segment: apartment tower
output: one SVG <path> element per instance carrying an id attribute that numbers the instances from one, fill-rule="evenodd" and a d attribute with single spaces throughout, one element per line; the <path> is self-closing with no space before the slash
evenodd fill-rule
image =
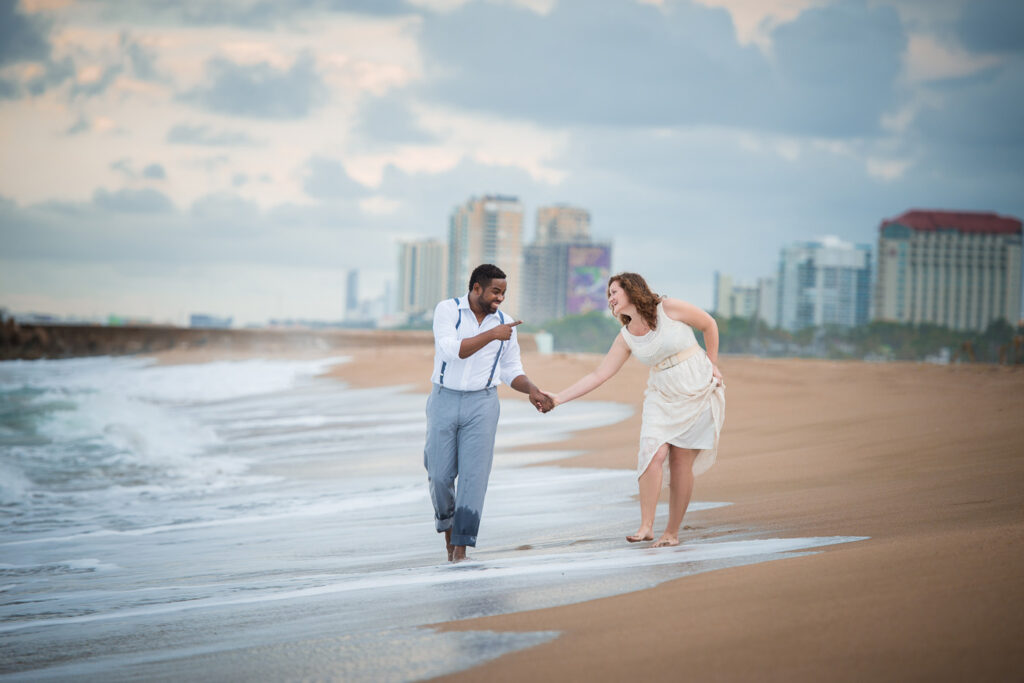
<path id="1" fill-rule="evenodd" d="M 515 317 L 521 309 L 520 293 L 522 285 L 521 276 L 523 209 L 521 202 L 515 197 L 496 195 L 488 195 L 481 198 L 474 197 L 454 209 L 450 218 L 449 228 L 447 296 L 460 297 L 467 293 L 469 277 L 476 266 L 485 263 L 495 264 L 506 273 L 508 280 L 505 302 L 501 309 L 507 315 Z"/>
<path id="2" fill-rule="evenodd" d="M 399 242 L 398 311 L 410 317 L 431 315 L 438 301 L 447 296 L 447 246 L 435 239 Z"/>
<path id="3" fill-rule="evenodd" d="M 876 319 L 915 324 L 930 323 L 958 330 L 982 330 L 1000 318 L 1015 326 L 1020 318 L 1021 295 L 1022 220 L 991 213 L 911 210 L 895 218 L 883 221 L 879 228 L 878 275 L 875 301 Z"/>

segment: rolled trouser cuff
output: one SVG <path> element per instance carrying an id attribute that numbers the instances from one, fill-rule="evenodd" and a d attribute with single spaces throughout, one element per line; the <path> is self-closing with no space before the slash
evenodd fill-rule
<path id="1" fill-rule="evenodd" d="M 435 528 L 438 533 L 443 532 L 452 528 L 453 524 L 453 518 L 450 517 L 446 519 L 435 519 Z"/>
<path id="2" fill-rule="evenodd" d="M 449 542 L 454 546 L 464 546 L 475 547 L 477 537 L 475 536 L 455 534 L 453 533 Z"/>

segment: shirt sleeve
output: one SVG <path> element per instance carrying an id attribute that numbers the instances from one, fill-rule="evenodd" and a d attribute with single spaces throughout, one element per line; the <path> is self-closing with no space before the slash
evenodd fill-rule
<path id="1" fill-rule="evenodd" d="M 517 377 L 525 374 L 521 363 L 520 352 L 520 347 L 518 343 L 518 334 L 515 328 L 513 328 L 511 337 L 502 352 L 499 362 L 500 367 L 499 376 L 502 382 L 510 386 L 512 381 Z"/>
<path id="2" fill-rule="evenodd" d="M 433 330 L 435 341 L 435 348 L 438 355 L 442 360 L 449 363 L 459 360 L 459 349 L 461 345 L 456 328 L 458 313 L 458 307 L 453 300 L 444 300 L 436 306 L 433 319 Z"/>

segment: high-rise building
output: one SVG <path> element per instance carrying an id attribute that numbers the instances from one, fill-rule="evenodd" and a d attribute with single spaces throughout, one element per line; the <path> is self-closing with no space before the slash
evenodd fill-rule
<path id="1" fill-rule="evenodd" d="M 398 303 L 398 311 L 409 316 L 431 315 L 438 301 L 447 296 L 446 278 L 447 274 L 447 246 L 434 239 L 402 242 L 399 245 Z"/>
<path id="2" fill-rule="evenodd" d="M 870 308 L 870 247 L 866 245 L 854 245 L 830 236 L 817 241 L 794 244 L 782 249 L 777 287 L 779 326 L 791 331 L 826 325 L 849 327 L 863 324 L 868 321 Z"/>
<path id="3" fill-rule="evenodd" d="M 1018 219 L 990 213 L 912 210 L 880 223 L 878 248 L 878 277 L 875 302 L 875 318 L 881 320 L 916 324 L 929 323 L 959 330 L 984 330 L 991 322 L 1002 319 L 1015 326 L 1021 315 L 1021 282 L 1022 222 Z"/>
<path id="4" fill-rule="evenodd" d="M 777 306 L 776 283 L 774 278 L 758 278 L 755 286 L 735 285 L 731 276 L 716 272 L 714 283 L 714 313 L 721 318 L 726 319 L 733 317 L 752 318 L 756 315 L 766 324 L 772 327 L 777 326 Z"/>
<path id="5" fill-rule="evenodd" d="M 347 274 L 346 291 L 345 319 L 348 320 L 360 318 L 359 294 L 358 289 L 358 269 L 350 269 Z"/>
<path id="6" fill-rule="evenodd" d="M 604 242 L 576 241 L 527 246 L 524 252 L 524 305 L 521 315 L 526 321 L 537 324 L 569 315 L 586 313 L 595 310 L 602 310 L 607 307 L 606 287 L 610 273 L 612 245 Z"/>
<path id="7" fill-rule="evenodd" d="M 580 241 L 588 241 L 590 237 L 590 213 L 584 209 L 561 204 L 553 206 L 541 207 L 537 210 L 535 238 L 533 244 L 538 245 L 553 243 Z"/>
<path id="8" fill-rule="evenodd" d="M 506 273 L 508 280 L 506 300 L 501 308 L 506 314 L 515 317 L 522 306 L 520 295 L 522 285 L 521 278 L 523 207 L 516 197 L 495 195 L 478 198 L 472 197 L 464 204 L 455 208 L 450 219 L 448 253 L 448 280 L 447 287 L 449 296 L 462 296 L 466 294 L 470 275 L 476 266 L 485 263 L 495 264 Z"/>
<path id="9" fill-rule="evenodd" d="M 524 249 L 523 271 L 524 289 L 522 317 L 536 324 L 568 315 L 606 308 L 606 286 L 610 273 L 612 248 L 610 243 L 592 242 L 590 234 L 590 213 L 584 209 L 563 204 L 539 208 L 536 215 L 537 223 L 534 243 Z"/>
<path id="10" fill-rule="evenodd" d="M 773 328 L 778 326 L 778 293 L 777 282 L 775 278 L 767 277 L 757 279 L 757 309 L 759 318 L 767 325 Z"/>

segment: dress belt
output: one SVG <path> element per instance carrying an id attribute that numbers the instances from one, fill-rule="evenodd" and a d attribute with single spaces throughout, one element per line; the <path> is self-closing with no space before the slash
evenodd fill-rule
<path id="1" fill-rule="evenodd" d="M 679 364 L 703 350 L 699 343 L 667 357 L 653 366 L 653 370 L 662 371 Z"/>

